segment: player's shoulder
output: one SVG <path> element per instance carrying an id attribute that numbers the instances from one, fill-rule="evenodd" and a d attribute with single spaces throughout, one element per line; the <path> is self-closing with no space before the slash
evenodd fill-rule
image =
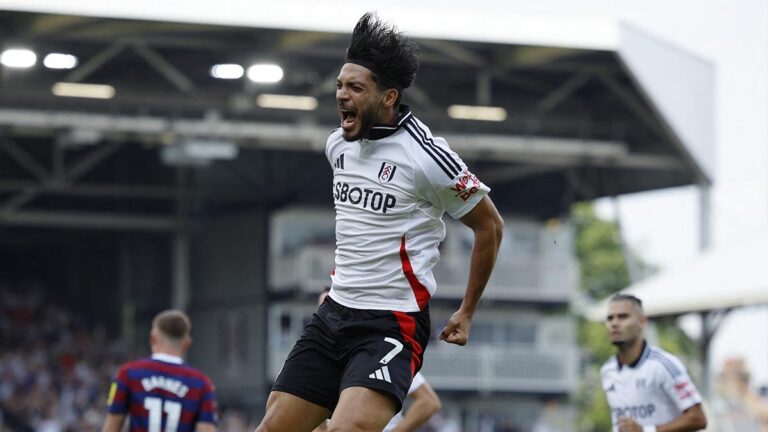
<path id="1" fill-rule="evenodd" d="M 207 375 L 199 369 L 187 363 L 175 364 L 171 364 L 163 363 L 168 366 L 170 371 L 171 370 L 177 373 L 186 376 L 196 378 L 203 380 L 208 380 Z"/>
<path id="2" fill-rule="evenodd" d="M 128 371 L 146 369 L 151 367 L 153 363 L 151 359 L 147 358 L 141 358 L 139 359 L 132 360 L 124 363 L 120 366 L 119 371 Z"/>
<path id="3" fill-rule="evenodd" d="M 195 378 L 205 376 L 204 373 L 195 367 L 185 362 L 173 362 L 152 358 L 153 359 L 148 359 L 140 366 L 159 372 L 171 375 L 195 377 Z"/>
<path id="4" fill-rule="evenodd" d="M 601 366 L 600 371 L 601 375 L 603 375 L 614 372 L 618 371 L 618 366 L 616 358 L 612 356 L 604 362 Z"/>
<path id="5" fill-rule="evenodd" d="M 212 379 L 205 373 L 199 369 L 187 364 L 182 365 L 185 367 L 188 374 L 188 376 L 192 377 L 212 387 L 213 383 Z"/>
<path id="6" fill-rule="evenodd" d="M 199 369 L 196 368 L 192 366 L 187 365 L 188 369 L 192 375 L 193 375 L 197 377 L 201 380 L 207 382 L 212 383 L 212 381 L 208 375 Z"/>
<path id="7" fill-rule="evenodd" d="M 659 347 L 649 345 L 648 363 L 655 366 L 658 371 L 668 374 L 675 378 L 685 373 L 685 367 L 678 357 L 666 351 Z"/>
<path id="8" fill-rule="evenodd" d="M 333 129 L 329 135 L 328 134 L 327 142 L 327 146 L 335 145 L 344 141 L 342 134 L 343 131 L 341 127 L 336 127 L 338 128 Z"/>
<path id="9" fill-rule="evenodd" d="M 401 139 L 406 149 L 410 152 L 421 167 L 428 173 L 433 173 L 438 176 L 447 175 L 448 179 L 452 180 L 458 176 L 464 169 L 463 163 L 456 153 L 451 150 L 446 140 L 438 136 L 434 136 L 428 127 L 415 116 L 412 116 L 402 124 L 402 128 L 405 133 L 401 134 Z"/>
<path id="10" fill-rule="evenodd" d="M 447 143 L 445 139 L 438 136 L 434 136 L 430 128 L 415 116 L 410 114 L 408 117 L 404 119 L 400 126 L 405 133 L 400 135 L 404 141 L 414 142 L 424 149 L 426 145 L 447 147 Z"/>
<path id="11" fill-rule="evenodd" d="M 337 127 L 332 130 L 331 131 L 328 138 L 329 140 L 334 139 L 338 139 L 342 137 L 342 133 L 343 131 L 341 127 Z"/>

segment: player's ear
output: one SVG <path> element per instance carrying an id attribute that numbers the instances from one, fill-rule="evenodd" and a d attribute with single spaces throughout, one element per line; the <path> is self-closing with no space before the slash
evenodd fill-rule
<path id="1" fill-rule="evenodd" d="M 185 353 L 190 347 L 192 343 L 192 338 L 188 336 L 187 336 L 182 343 L 182 348 Z"/>
<path id="2" fill-rule="evenodd" d="M 399 94 L 398 90 L 394 88 L 389 89 L 385 90 L 384 89 L 382 102 L 385 107 L 388 108 L 394 107 L 397 101 Z"/>

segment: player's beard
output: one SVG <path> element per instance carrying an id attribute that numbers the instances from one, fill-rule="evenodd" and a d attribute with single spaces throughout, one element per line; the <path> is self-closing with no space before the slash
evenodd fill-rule
<path id="1" fill-rule="evenodd" d="M 625 337 L 619 340 L 612 340 L 611 343 L 620 350 L 628 348 L 632 346 L 637 342 L 638 338 L 637 336 L 633 337 L 634 336 L 625 336 Z"/>
<path id="2" fill-rule="evenodd" d="M 378 103 L 366 107 L 366 109 L 361 112 L 359 109 L 357 112 L 357 117 L 356 121 L 360 124 L 357 134 L 347 136 L 345 132 L 342 133 L 342 137 L 348 142 L 355 141 L 362 138 L 366 138 L 372 127 L 380 121 L 378 120 L 379 108 Z"/>
<path id="3" fill-rule="evenodd" d="M 613 345 L 619 349 L 622 349 L 630 345 L 628 342 L 629 341 L 622 340 L 619 340 L 615 341 L 611 341 L 612 345 Z"/>

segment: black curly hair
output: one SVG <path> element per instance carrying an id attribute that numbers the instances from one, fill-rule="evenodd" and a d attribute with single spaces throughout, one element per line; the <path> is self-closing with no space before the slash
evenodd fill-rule
<path id="1" fill-rule="evenodd" d="M 402 95 L 402 91 L 411 85 L 419 68 L 419 62 L 416 53 L 418 48 L 416 44 L 393 26 L 384 23 L 372 12 L 368 12 L 361 17 L 354 28 L 349 48 L 347 48 L 345 62 L 361 65 L 372 71 L 377 84 L 386 89 L 393 88 L 398 90 L 398 104 Z"/>

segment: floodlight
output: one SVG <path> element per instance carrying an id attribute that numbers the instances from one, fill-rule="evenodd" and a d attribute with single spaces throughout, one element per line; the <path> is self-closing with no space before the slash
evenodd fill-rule
<path id="1" fill-rule="evenodd" d="M 32 66 L 36 63 L 37 57 L 35 53 L 28 49 L 15 48 L 13 49 L 7 49 L 0 54 L 0 64 L 10 68 L 28 68 Z"/>
<path id="2" fill-rule="evenodd" d="M 77 66 L 78 60 L 76 56 L 70 54 L 60 53 L 50 53 L 46 55 L 43 61 L 44 66 L 50 69 L 72 69 Z"/>
<path id="3" fill-rule="evenodd" d="M 453 105 L 452 105 L 448 108 L 447 112 L 450 117 L 456 119 L 487 121 L 494 121 L 498 122 L 503 121 L 507 118 L 507 113 L 505 109 L 500 107 L 486 106 Z"/>
<path id="4" fill-rule="evenodd" d="M 237 79 L 241 78 L 244 74 L 244 69 L 241 65 L 237 64 L 217 64 L 211 67 L 210 72 L 211 77 L 219 79 Z"/>
<path id="5" fill-rule="evenodd" d="M 273 64 L 254 64 L 248 68 L 247 75 L 250 80 L 257 83 L 275 83 L 280 81 L 284 76 L 283 70 L 280 66 Z"/>
<path id="6" fill-rule="evenodd" d="M 256 102 L 259 107 L 265 108 L 298 110 L 311 111 L 316 109 L 318 105 L 318 101 L 315 97 L 307 96 L 282 95 L 278 94 L 261 94 L 256 98 Z"/>

